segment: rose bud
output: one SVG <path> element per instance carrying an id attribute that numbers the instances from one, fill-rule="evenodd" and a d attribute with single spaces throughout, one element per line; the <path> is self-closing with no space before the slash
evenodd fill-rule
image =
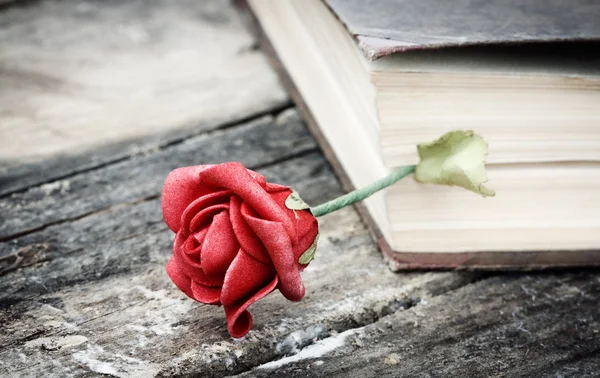
<path id="1" fill-rule="evenodd" d="M 205 165 L 179 168 L 171 172 L 166 179 L 163 190 L 162 207 L 164 220 L 172 231 L 176 233 L 172 256 L 166 267 L 167 273 L 176 286 L 189 297 L 199 302 L 214 305 L 223 305 L 230 335 L 236 338 L 246 335 L 251 328 L 252 318 L 247 309 L 250 305 L 277 289 L 290 301 L 299 301 L 304 297 L 305 289 L 299 273 L 307 266 L 310 259 L 300 259 L 307 250 L 314 251 L 318 230 L 317 220 L 305 206 L 294 210 L 287 207 L 286 200 L 294 193 L 289 187 L 266 182 L 263 176 L 246 168 L 239 163 L 230 162 L 216 165 Z"/>

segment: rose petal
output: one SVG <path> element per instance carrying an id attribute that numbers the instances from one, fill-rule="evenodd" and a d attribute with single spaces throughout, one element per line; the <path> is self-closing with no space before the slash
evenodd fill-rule
<path id="1" fill-rule="evenodd" d="M 195 215 L 190 222 L 188 231 L 193 232 L 200 229 L 209 224 L 215 215 L 221 212 L 229 209 L 229 203 L 225 204 L 214 205 L 209 207 L 202 210 Z M 184 226 L 186 223 L 183 223 Z"/>
<path id="2" fill-rule="evenodd" d="M 207 194 L 214 192 L 214 189 L 207 187 L 201 183 L 200 176 L 201 172 L 211 168 L 213 165 L 205 165 L 201 166 L 185 167 L 176 169 L 170 172 L 165 181 L 162 193 L 162 204 L 163 218 L 171 230 L 176 233 L 180 230 L 181 216 L 185 209 L 195 200 Z"/>
<path id="3" fill-rule="evenodd" d="M 223 204 L 227 204 L 232 193 L 232 192 L 228 190 L 220 191 L 208 194 L 196 199 L 187 206 L 181 215 L 181 224 L 186 225 L 190 225 L 193 219 L 197 214 L 203 210 L 211 207 L 215 205 Z M 192 232 L 193 228 L 190 228 L 190 232 Z"/>
<path id="4" fill-rule="evenodd" d="M 266 188 L 267 186 L 268 185 L 264 176 L 252 170 L 250 170 L 246 169 L 247 173 L 251 176 L 253 180 L 257 182 L 261 187 Z"/>
<path id="5" fill-rule="evenodd" d="M 200 255 L 205 236 L 209 229 L 206 228 L 192 235 L 187 238 L 183 245 L 182 251 L 187 254 L 193 256 L 195 260 L 200 261 Z M 190 248 L 190 244 L 195 245 L 195 248 Z"/>
<path id="6" fill-rule="evenodd" d="M 294 227 L 282 208 L 275 203 L 263 187 L 255 181 L 248 171 L 242 164 L 235 162 L 230 162 L 213 166 L 207 169 L 202 172 L 202 182 L 208 185 L 231 190 L 250 206 L 259 214 L 261 218 L 280 223 L 282 224 L 290 237 L 294 240 L 296 236 Z"/>
<path id="7" fill-rule="evenodd" d="M 166 266 L 166 270 L 168 275 L 175 285 L 184 293 L 190 298 L 194 298 L 193 293 L 191 289 L 191 281 L 185 273 L 180 270 L 176 262 L 171 258 Z"/>
<path id="8" fill-rule="evenodd" d="M 209 229 L 204 229 L 194 234 L 193 235 L 194 239 L 201 245 L 203 244 L 204 240 L 205 237 L 208 230 Z"/>
<path id="9" fill-rule="evenodd" d="M 235 338 L 239 338 L 245 336 L 251 328 L 252 324 L 252 317 L 246 309 L 255 302 L 261 299 L 273 291 L 278 286 L 278 279 L 276 275 L 272 281 L 265 286 L 248 299 L 242 302 L 224 306 L 224 308 L 228 324 L 228 330 L 231 336 Z"/>
<path id="10" fill-rule="evenodd" d="M 290 187 L 272 183 L 266 183 L 266 188 L 267 192 L 271 193 L 272 192 L 282 191 L 289 190 L 291 194 L 291 189 Z"/>
<path id="11" fill-rule="evenodd" d="M 251 297 L 267 283 L 275 277 L 275 271 L 272 266 L 264 264 L 253 258 L 242 250 L 240 250 L 227 271 L 225 275 L 221 297 L 221 302 L 225 305 L 231 305 L 245 298 Z"/>
<path id="12" fill-rule="evenodd" d="M 270 264 L 271 260 L 269 255 L 261 241 L 258 238 L 254 232 L 246 222 L 240 213 L 240 209 L 242 202 L 240 198 L 233 194 L 230 201 L 230 218 L 234 233 L 242 249 L 247 253 L 256 259 L 266 264 Z"/>
<path id="13" fill-rule="evenodd" d="M 292 301 L 300 301 L 306 292 L 300 276 L 299 267 L 295 258 L 291 241 L 286 231 L 281 223 L 269 221 L 255 217 L 250 213 L 244 203 L 241 209 L 242 215 L 248 224 L 262 241 L 268 252 L 279 278 L 279 289 L 286 298 Z"/>
<path id="14" fill-rule="evenodd" d="M 201 264 L 205 273 L 211 276 L 223 276 L 229 266 L 235 257 L 240 247 L 234 234 L 230 220 L 229 212 L 225 211 L 215 215 L 202 245 Z"/>
<path id="15" fill-rule="evenodd" d="M 201 264 L 196 261 L 184 252 L 183 244 L 185 243 L 186 239 L 180 232 L 176 236 L 173 248 L 173 255 L 172 259 L 181 273 L 185 274 L 190 280 L 195 281 L 206 286 L 214 286 L 212 287 L 222 286 L 223 282 L 222 280 L 212 278 L 206 275 L 202 268 Z"/>
<path id="16" fill-rule="evenodd" d="M 193 296 L 193 298 L 202 303 L 209 304 L 218 305 L 220 304 L 221 288 L 219 287 L 211 287 L 202 285 L 196 282 L 192 281 L 191 285 L 191 289 Z"/>
<path id="17" fill-rule="evenodd" d="M 189 264 L 191 267 L 201 269 L 200 258 L 201 246 L 198 247 L 192 250 L 188 249 L 190 236 L 186 238 L 182 231 L 176 234 L 174 243 L 173 248 L 173 257 L 179 265 L 190 263 Z M 195 239 L 193 235 L 190 237 Z"/>

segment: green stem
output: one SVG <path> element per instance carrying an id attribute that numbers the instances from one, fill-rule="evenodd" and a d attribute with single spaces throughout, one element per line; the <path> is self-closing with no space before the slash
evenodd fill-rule
<path id="1" fill-rule="evenodd" d="M 312 208 L 311 209 L 312 214 L 316 217 L 322 216 L 365 199 L 378 191 L 387 187 L 395 183 L 406 176 L 410 174 L 415 170 L 416 166 L 404 166 L 394 171 L 387 176 L 372 183 L 362 188 L 353 191 L 327 202 Z"/>

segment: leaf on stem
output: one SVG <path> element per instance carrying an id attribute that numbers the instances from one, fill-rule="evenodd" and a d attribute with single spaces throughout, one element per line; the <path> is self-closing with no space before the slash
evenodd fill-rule
<path id="1" fill-rule="evenodd" d="M 310 263 L 314 258 L 316 252 L 318 239 L 319 239 L 319 234 L 317 234 L 313 242 L 309 248 L 301 255 L 298 261 L 300 264 L 304 265 Z"/>
<path id="2" fill-rule="evenodd" d="M 459 186 L 484 196 L 494 196 L 495 192 L 483 185 L 488 180 L 485 168 L 486 157 L 488 153 L 488 146 L 484 139 L 472 131 L 455 130 L 448 133 L 433 142 L 421 144 L 417 146 L 420 162 L 415 169 L 415 178 L 419 183 L 455 186 Z"/>
<path id="3" fill-rule="evenodd" d="M 288 197 L 285 202 L 285 204 L 288 209 L 295 210 L 300 210 L 309 209 L 310 207 L 309 205 L 305 203 L 296 191 L 292 191 L 292 192 Z"/>

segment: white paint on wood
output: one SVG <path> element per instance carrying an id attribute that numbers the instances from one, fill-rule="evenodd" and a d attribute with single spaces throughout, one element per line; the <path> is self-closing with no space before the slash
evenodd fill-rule
<path id="1" fill-rule="evenodd" d="M 153 376 L 158 372 L 156 365 L 147 361 L 142 361 L 138 359 L 114 353 L 110 354 L 106 353 L 102 347 L 96 345 L 90 346 L 86 349 L 73 353 L 72 358 L 77 362 L 86 366 L 91 370 L 96 373 L 123 378 L 138 378 Z"/>
<path id="2" fill-rule="evenodd" d="M 318 341 L 302 350 L 296 354 L 258 366 L 257 369 L 268 369 L 270 370 L 279 368 L 285 365 L 307 359 L 316 359 L 334 351 L 336 349 L 344 345 L 346 340 L 350 336 L 355 335 L 361 332 L 363 327 L 355 329 L 350 329 L 331 337 Z"/>

